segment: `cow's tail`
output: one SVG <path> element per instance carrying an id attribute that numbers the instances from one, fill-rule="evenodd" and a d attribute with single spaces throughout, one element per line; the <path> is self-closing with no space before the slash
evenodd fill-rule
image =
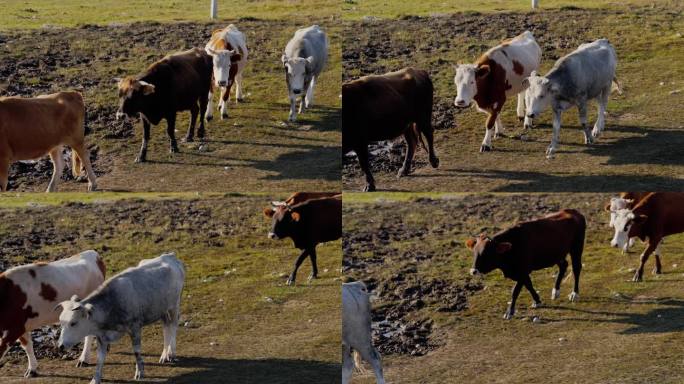
<path id="1" fill-rule="evenodd" d="M 611 92 L 613 91 L 617 91 L 619 95 L 622 95 L 623 93 L 623 89 L 620 83 L 617 78 L 618 77 L 613 77 L 612 82 Z"/>
<path id="2" fill-rule="evenodd" d="M 355 351 L 352 352 L 353 354 L 354 367 L 358 374 L 366 374 L 367 372 L 366 368 L 363 366 L 361 357 L 359 352 Z"/>
<path id="3" fill-rule="evenodd" d="M 76 151 L 72 148 L 71 151 L 72 170 L 72 174 L 75 179 L 79 177 L 81 172 L 82 166 L 82 162 Z"/>

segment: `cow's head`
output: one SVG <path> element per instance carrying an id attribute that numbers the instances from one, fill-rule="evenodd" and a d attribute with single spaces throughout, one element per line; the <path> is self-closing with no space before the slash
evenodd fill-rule
<path id="1" fill-rule="evenodd" d="M 137 117 L 139 113 L 143 108 L 144 100 L 147 96 L 154 94 L 155 90 L 155 86 L 144 81 L 138 80 L 133 77 L 127 77 L 118 81 L 119 103 L 119 108 L 116 114 L 117 119 L 123 118 L 124 116 Z"/>
<path id="2" fill-rule="evenodd" d="M 505 254 L 511 250 L 512 246 L 511 242 L 499 242 L 488 237 L 484 234 L 480 234 L 478 238 L 471 238 L 466 241 L 466 246 L 472 250 L 474 259 L 473 266 L 470 271 L 470 275 L 486 274 L 497 268 L 501 265 L 501 261 Z"/>
<path id="3" fill-rule="evenodd" d="M 272 228 L 268 234 L 268 238 L 277 240 L 291 236 L 294 229 L 297 225 L 301 218 L 301 213 L 292 210 L 292 208 L 284 203 L 277 202 L 273 202 L 272 207 L 264 209 L 264 213 L 267 217 L 272 218 Z"/>
<path id="4" fill-rule="evenodd" d="M 522 84 L 526 91 L 525 95 L 526 113 L 526 117 L 532 119 L 537 117 L 547 109 L 551 103 L 552 99 L 558 94 L 559 88 L 557 84 L 552 82 L 546 77 L 537 75 L 536 71 L 533 71 L 529 77 L 523 80 Z"/>
<path id="5" fill-rule="evenodd" d="M 305 89 L 306 82 L 312 77 L 314 57 L 310 56 L 306 58 L 297 57 L 293 58 L 289 58 L 285 53 L 281 58 L 286 74 L 286 79 L 288 86 L 288 91 L 295 95 L 298 95 L 306 91 Z"/>
<path id="6" fill-rule="evenodd" d="M 456 74 L 454 78 L 454 83 L 457 89 L 457 95 L 454 102 L 456 107 L 463 108 L 470 106 L 474 98 L 477 94 L 477 81 L 483 79 L 489 75 L 490 71 L 489 65 L 484 64 L 479 66 L 472 64 L 461 64 L 456 66 Z"/>
<path id="7" fill-rule="evenodd" d="M 614 227 L 617 214 L 617 211 L 628 208 L 635 200 L 630 199 L 626 199 L 618 197 L 612 197 L 609 203 L 606 204 L 604 208 L 610 215 L 609 227 Z"/>
<path id="8" fill-rule="evenodd" d="M 214 49 L 210 47 L 206 47 L 205 50 L 212 58 L 213 64 L 213 76 L 217 86 L 226 87 L 230 87 L 237 73 L 237 65 L 232 65 L 237 63 L 242 59 L 242 55 L 234 50 L 218 49 Z"/>
<path id="9" fill-rule="evenodd" d="M 62 310 L 59 319 L 61 329 L 60 336 L 58 340 L 58 347 L 62 350 L 68 350 L 82 341 L 85 337 L 96 333 L 97 327 L 93 319 L 94 308 L 90 303 L 82 304 L 79 298 L 74 295 L 71 299 L 60 303 L 55 307 L 55 311 Z"/>
<path id="10" fill-rule="evenodd" d="M 640 214 L 636 214 L 630 209 L 621 209 L 616 211 L 615 219 L 613 224 L 615 231 L 614 237 L 611 241 L 611 246 L 625 250 L 628 246 L 630 237 L 637 237 L 641 234 L 643 225 L 649 217 L 646 215 Z"/>

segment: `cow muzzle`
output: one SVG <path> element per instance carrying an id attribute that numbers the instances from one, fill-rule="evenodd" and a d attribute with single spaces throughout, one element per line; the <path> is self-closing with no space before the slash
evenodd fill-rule
<path id="1" fill-rule="evenodd" d="M 125 114 L 121 111 L 117 111 L 115 116 L 116 120 L 120 120 L 124 118 L 125 116 Z"/>
<path id="2" fill-rule="evenodd" d="M 471 276 L 479 275 L 480 273 L 477 269 L 473 268 L 471 268 L 469 272 Z"/>
<path id="3" fill-rule="evenodd" d="M 271 232 L 268 233 L 268 238 L 273 240 L 277 240 L 278 238 L 278 237 L 275 233 Z"/>
<path id="4" fill-rule="evenodd" d="M 301 89 L 293 89 L 292 93 L 293 92 L 296 96 L 297 95 L 301 94 Z"/>
<path id="5" fill-rule="evenodd" d="M 218 83 L 219 86 L 223 87 L 228 85 L 228 82 L 224 80 L 220 81 Z"/>
<path id="6" fill-rule="evenodd" d="M 532 119 L 536 117 L 536 114 L 534 113 L 529 113 L 528 112 L 527 117 Z"/>
<path id="7" fill-rule="evenodd" d="M 456 99 L 454 103 L 455 106 L 459 108 L 464 108 L 468 106 L 468 102 L 467 104 L 466 101 L 461 99 Z"/>

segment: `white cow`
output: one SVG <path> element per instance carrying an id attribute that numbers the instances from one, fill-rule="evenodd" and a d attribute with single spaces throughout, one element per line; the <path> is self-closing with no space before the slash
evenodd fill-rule
<path id="1" fill-rule="evenodd" d="M 74 256 L 49 263 L 35 263 L 12 268 L 0 274 L 0 346 L 0 359 L 8 349 L 18 339 L 28 356 L 28 366 L 24 377 L 37 377 L 37 361 L 34 353 L 31 335 L 31 331 L 40 327 L 56 323 L 59 319 L 59 313 L 54 310 L 56 304 L 74 295 L 85 296 L 92 292 L 105 280 L 105 265 L 95 250 L 88 250 Z M 77 362 L 78 367 L 85 365 L 89 356 L 93 340 L 91 336 L 83 336 L 77 342 L 85 339 L 83 351 Z"/>
<path id="2" fill-rule="evenodd" d="M 144 366 L 141 351 L 141 339 L 142 327 L 162 320 L 164 340 L 163 349 L 159 362 L 164 363 L 174 361 L 176 351 L 176 334 L 180 312 L 180 302 L 185 276 L 184 265 L 172 252 L 153 259 L 142 260 L 137 267 L 129 268 L 107 280 L 100 288 L 81 301 L 76 296 L 59 304 L 62 309 L 60 317 L 61 332 L 58 344 L 60 349 L 70 349 L 84 337 L 90 335 L 96 336 L 98 344 L 96 373 L 90 384 L 100 384 L 102 377 L 102 370 L 109 345 L 126 334 L 130 335 L 136 360 L 136 369 L 134 379 L 138 380 L 144 378 Z"/>
<path id="3" fill-rule="evenodd" d="M 313 104 L 313 97 L 315 82 L 326 65 L 328 56 L 328 40 L 324 31 L 317 24 L 296 31 L 293 37 L 287 44 L 281 59 L 286 71 L 286 79 L 290 104 L 289 121 L 294 122 L 296 118 L 296 101 L 298 97 L 303 96 L 300 104 L 299 113 L 303 112 L 303 108 L 310 108 Z"/>
<path id="4" fill-rule="evenodd" d="M 221 89 L 219 108 L 221 112 L 221 118 L 224 119 L 228 117 L 227 104 L 230 100 L 230 91 L 234 81 L 236 85 L 236 90 L 235 92 L 236 102 L 241 102 L 243 99 L 243 72 L 247 63 L 248 55 L 248 51 L 244 34 L 234 25 L 230 24 L 226 28 L 215 30 L 205 48 L 206 52 L 213 58 L 213 71 L 214 83 L 209 93 L 209 103 L 206 115 L 206 120 L 209 121 L 213 118 L 213 87 L 215 86 Z"/>
<path id="5" fill-rule="evenodd" d="M 365 285 L 361 282 L 354 282 L 342 284 L 342 304 L 343 308 L 342 331 L 343 338 L 342 342 L 343 352 L 342 384 L 347 384 L 350 382 L 354 367 L 354 360 L 352 354 L 352 350 L 360 355 L 365 360 L 370 363 L 374 371 L 377 383 L 380 384 L 385 384 L 380 354 L 372 345 L 371 326 L 371 309 L 369 297 Z"/>

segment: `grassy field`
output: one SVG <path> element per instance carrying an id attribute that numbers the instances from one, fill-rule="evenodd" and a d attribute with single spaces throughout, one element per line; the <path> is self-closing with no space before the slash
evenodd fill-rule
<path id="1" fill-rule="evenodd" d="M 668 236 L 663 247 L 664 274 L 657 276 L 647 273 L 642 284 L 630 281 L 643 246 L 639 241 L 628 255 L 609 247 L 612 230 L 607 227 L 608 215 L 602 210 L 609 194 L 530 194 L 416 195 L 381 193 L 372 201 L 365 195 L 346 193 L 344 210 L 345 234 L 343 239 L 345 275 L 365 281 L 377 296 L 374 305 L 375 315 L 399 313 L 402 325 L 428 321 L 433 324 L 427 345 L 431 351 L 421 356 L 393 353 L 383 356 L 387 381 L 394 383 L 531 383 L 556 381 L 578 383 L 680 383 L 684 378 L 684 334 L 681 319 L 684 314 L 684 255 L 684 235 Z M 588 225 L 580 285 L 580 301 L 572 304 L 566 300 L 572 286 L 571 279 L 561 285 L 561 299 L 552 302 L 549 297 L 557 267 L 533 273 L 532 280 L 546 307 L 539 309 L 527 308 L 533 302 L 529 294 L 523 291 L 518 302 L 516 316 L 508 322 L 502 319 L 513 284 L 496 270 L 481 279 L 468 276 L 473 254 L 463 244 L 468 237 L 484 232 L 491 234 L 518 221 L 540 216 L 561 208 L 576 208 L 586 216 Z M 445 281 L 450 287 L 461 287 L 463 293 L 452 308 L 453 295 L 423 289 L 420 306 L 413 297 L 401 300 L 397 295 L 435 286 L 435 281 Z M 370 375 L 356 376 L 355 383 L 374 383 Z M 381 351 L 389 347 L 379 342 Z M 652 258 L 646 270 L 653 268 Z"/>
<path id="2" fill-rule="evenodd" d="M 152 20 L 165 22 L 182 21 L 205 21 L 209 19 L 210 0 L 189 0 L 185 1 L 173 0 L 128 0 L 124 1 L 106 0 L 96 2 L 81 0 L 66 0 L 57 2 L 49 0 L 7 0 L 3 2 L 4 20 L 0 25 L 0 29 L 29 28 L 38 28 L 47 25 L 74 26 L 84 24 L 97 24 L 126 23 Z M 317 18 L 330 17 L 339 14 L 340 2 L 333 0 L 280 1 L 264 0 L 218 0 L 218 14 L 219 18 L 251 18 L 280 20 L 307 15 L 313 15 Z"/>
<path id="3" fill-rule="evenodd" d="M 439 169 L 429 168 L 425 151 L 418 151 L 415 174 L 396 180 L 397 167 L 386 167 L 382 160 L 375 159 L 377 185 L 379 189 L 389 191 L 495 191 L 500 192 L 537 191 L 603 191 L 651 189 L 662 190 L 681 190 L 684 186 L 684 155 L 680 149 L 684 143 L 684 113 L 679 106 L 684 100 L 684 21 L 681 3 L 664 1 L 645 7 L 616 7 L 601 9 L 564 8 L 535 12 L 463 13 L 422 18 L 410 17 L 394 20 L 367 20 L 348 23 L 347 30 L 343 43 L 343 77 L 345 81 L 369 74 L 379 74 L 411 65 L 428 70 L 435 86 L 433 124 L 436 128 L 436 152 L 441 161 Z M 617 76 L 625 89 L 622 97 L 615 92 L 610 99 L 604 135 L 593 145 L 584 145 L 575 107 L 564 114 L 559 151 L 554 160 L 546 160 L 544 153 L 551 139 L 551 112 L 546 110 L 524 142 L 520 138 L 522 127 L 515 115 L 515 100 L 509 100 L 504 107 L 502 120 L 508 137 L 493 140 L 494 152 L 478 153 L 483 138 L 486 115 L 473 109 L 457 110 L 452 104 L 457 92 L 453 83 L 454 64 L 473 61 L 482 53 L 505 38 L 514 36 L 525 30 L 531 30 L 542 49 L 542 72 L 547 71 L 558 58 L 572 51 L 582 43 L 605 37 L 616 47 L 618 58 Z M 345 190 L 357 191 L 361 188 L 363 179 L 355 158 L 345 158 L 343 176 Z M 591 102 L 589 118 L 592 125 L 596 117 L 596 106 Z"/>
<path id="4" fill-rule="evenodd" d="M 104 257 L 109 275 L 166 251 L 175 251 L 187 268 L 186 286 L 183 294 L 181 323 L 189 323 L 179 330 L 178 346 L 179 362 L 171 366 L 157 365 L 162 343 L 161 326 L 146 327 L 143 337 L 143 350 L 146 366 L 147 382 L 196 383 L 222 383 L 227 381 L 245 383 L 339 383 L 340 307 L 339 288 L 341 255 L 339 241 L 318 246 L 320 279 L 310 284 L 305 283 L 310 267 L 308 261 L 301 267 L 298 286 L 289 287 L 284 284 L 297 253 L 289 240 L 275 242 L 266 238 L 270 224 L 260 210 L 272 200 L 285 198 L 279 195 L 262 196 L 173 194 L 165 196 L 138 195 L 127 199 L 109 193 L 99 200 L 86 203 L 75 201 L 75 195 L 25 195 L 4 197 L 0 204 L 0 265 L 4 268 L 37 260 L 52 260 L 88 249 L 95 249 Z M 63 383 L 86 382 L 92 377 L 94 367 L 76 369 L 74 361 L 39 358 L 40 378 L 30 380 L 36 383 Z M 104 379 L 109 382 L 132 382 L 134 362 L 128 337 L 113 345 L 104 369 Z M 26 366 L 25 353 L 10 353 L 0 370 L 0 379 L 3 383 L 26 382 L 21 378 Z"/>
<path id="5" fill-rule="evenodd" d="M 161 23 L 153 22 L 103 26 L 88 25 L 76 28 L 51 28 L 32 31 L 14 30 L 0 33 L 0 95 L 28 96 L 77 88 L 83 92 L 87 107 L 87 125 L 93 132 L 85 138 L 91 146 L 100 189 L 107 191 L 213 191 L 340 190 L 340 129 L 339 125 L 341 56 L 340 29 L 326 17 L 280 20 L 233 19 L 214 23 Z M 147 164 L 133 164 L 141 141 L 141 126 L 114 120 L 118 104 L 115 78 L 139 73 L 166 54 L 206 44 L 212 30 L 234 23 L 245 33 L 250 53 L 244 76 L 245 102 L 237 105 L 230 103 L 228 120 L 220 120 L 218 111 L 207 129 L 208 146 L 200 152 L 197 143 L 180 145 L 181 154 L 169 154 L 165 121 L 152 128 Z M 289 105 L 280 56 L 286 44 L 296 29 L 317 22 L 328 32 L 330 43 L 329 63 L 316 86 L 314 107 L 300 116 L 298 123 L 286 123 Z M 42 160 L 37 167 L 14 165 L 10 173 L 10 188 L 20 191 L 43 191 L 53 170 L 47 160 Z M 189 111 L 178 114 L 176 138 L 184 137 L 189 118 Z M 66 191 L 85 191 L 85 184 L 68 181 L 60 188 Z"/>
<path id="6" fill-rule="evenodd" d="M 408 2 L 384 0 L 345 0 L 342 9 L 342 16 L 348 19 L 356 19 L 368 16 L 387 18 L 399 18 L 411 15 L 428 16 L 460 12 L 481 12 L 485 13 L 515 11 L 531 11 L 531 0 L 489 0 L 475 1 L 461 0 L 455 1 L 431 0 Z M 674 0 L 573 0 L 540 0 L 537 12 L 552 9 L 571 8 L 575 7 L 584 8 L 620 8 L 624 9 L 628 7 L 639 6 L 663 5 L 667 4 L 672 5 L 679 3 Z"/>

